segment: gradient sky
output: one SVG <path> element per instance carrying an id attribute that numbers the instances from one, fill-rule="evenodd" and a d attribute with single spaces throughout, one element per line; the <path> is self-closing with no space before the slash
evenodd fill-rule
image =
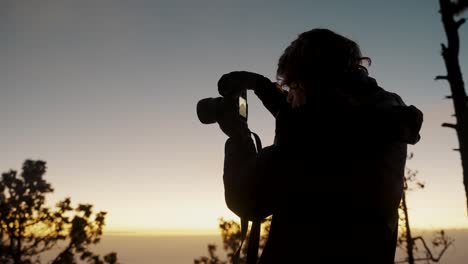
<path id="1" fill-rule="evenodd" d="M 225 206 L 223 193 L 222 172 L 225 136 L 215 125 L 201 125 L 197 119 L 195 108 L 198 99 L 218 96 L 216 82 L 222 74 L 235 70 L 255 71 L 274 80 L 277 60 L 286 46 L 302 32 L 317 27 L 329 28 L 359 42 L 364 55 L 373 58 L 369 73 L 386 89 L 400 94 L 407 104 L 414 104 L 426 114 L 420 143 L 409 148 L 416 155 L 407 165 L 419 171 L 419 177 L 428 187 L 408 195 L 412 225 L 419 227 L 468 227 L 459 154 L 451 150 L 458 146 L 454 131 L 440 127 L 441 123 L 451 121 L 452 108 L 451 101 L 441 99 L 450 92 L 447 82 L 434 82 L 434 76 L 446 73 L 440 53 L 440 42 L 446 42 L 436 0 L 388 1 L 383 0 L 339 1 L 326 0 L 318 1 L 170 0 L 164 1 L 142 0 L 43 0 L 39 1 L 1 0 L 0 5 L 0 120 L 2 124 L 0 170 L 20 169 L 24 159 L 42 159 L 48 162 L 47 178 L 56 189 L 49 202 L 70 196 L 73 202 L 93 203 L 97 209 L 108 211 L 108 229 L 118 231 L 137 231 L 173 233 L 217 232 L 217 220 L 220 216 L 237 219 Z M 250 128 L 261 135 L 264 145 L 272 144 L 274 133 L 274 120 L 251 93 L 249 97 Z M 460 58 L 463 73 L 468 76 L 468 26 L 461 29 L 462 48 Z"/>

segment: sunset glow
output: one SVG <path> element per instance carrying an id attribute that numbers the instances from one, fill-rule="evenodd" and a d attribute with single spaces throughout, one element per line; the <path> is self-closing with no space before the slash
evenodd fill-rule
<path id="1" fill-rule="evenodd" d="M 358 1 L 363 7 L 357 9 L 355 1 L 298 1 L 287 5 L 280 1 L 119 1 L 104 0 L 62 1 L 7 1 L 0 3 L 0 58 L 0 118 L 2 125 L 0 169 L 4 172 L 10 169 L 19 170 L 24 159 L 41 159 L 47 162 L 48 172 L 46 178 L 56 190 L 48 199 L 49 204 L 70 196 L 73 203 L 91 203 L 98 210 L 107 211 L 106 232 L 113 234 L 137 235 L 185 235 L 218 234 L 218 218 L 239 220 L 225 205 L 222 179 L 225 136 L 216 125 L 202 125 L 197 118 L 195 108 L 199 99 L 218 96 L 216 84 L 222 74 L 235 70 L 247 70 L 260 73 L 274 81 L 277 61 L 284 48 L 301 32 L 316 27 L 327 27 L 356 40 L 361 46 L 364 55 L 372 58 L 370 73 L 383 88 L 400 94 L 406 103 L 420 108 L 425 114 L 421 141 L 408 149 L 415 157 L 406 164 L 417 171 L 426 188 L 408 193 L 411 225 L 417 228 L 468 228 L 468 221 L 459 153 L 452 150 L 458 146 L 455 133 L 440 124 L 452 121 L 453 107 L 450 100 L 442 100 L 449 92 L 447 82 L 434 82 L 434 77 L 446 73 L 440 53 L 440 43 L 446 41 L 438 12 L 438 1 Z M 251 92 L 249 99 L 249 126 L 260 135 L 265 146 L 272 144 L 274 136 L 274 119 Z M 468 34 L 466 26 L 461 32 L 461 49 L 460 60 L 466 81 L 468 74 Z"/>

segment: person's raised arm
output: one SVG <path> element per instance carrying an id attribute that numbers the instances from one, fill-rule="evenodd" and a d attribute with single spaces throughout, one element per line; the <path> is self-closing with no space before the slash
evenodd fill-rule
<path id="1" fill-rule="evenodd" d="M 225 153 L 223 177 L 225 196 L 225 200 L 228 208 L 239 216 L 246 219 L 261 219 L 273 213 L 274 208 L 276 203 L 274 195 L 280 187 L 277 180 L 281 178 L 283 170 L 278 148 L 274 146 L 266 147 L 257 151 L 246 123 L 228 116 L 225 116 L 217 121 L 222 131 L 229 137 L 225 145 Z"/>
<path id="2" fill-rule="evenodd" d="M 244 89 L 253 90 L 254 92 L 262 102 L 269 112 L 270 112 L 275 118 L 282 104 L 286 102 L 287 92 L 281 89 L 278 85 L 262 75 L 256 73 L 244 71 L 233 71 L 222 76 L 218 82 L 218 90 L 220 94 L 224 96 L 227 94 Z"/>

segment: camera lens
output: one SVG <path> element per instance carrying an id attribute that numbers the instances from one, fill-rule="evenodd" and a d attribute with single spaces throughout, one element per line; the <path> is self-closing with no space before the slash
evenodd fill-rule
<path id="1" fill-rule="evenodd" d="M 219 97 L 215 98 L 207 98 L 200 100 L 197 104 L 197 115 L 201 123 L 206 124 L 211 124 L 217 122 L 218 110 L 219 112 L 222 97 Z"/>

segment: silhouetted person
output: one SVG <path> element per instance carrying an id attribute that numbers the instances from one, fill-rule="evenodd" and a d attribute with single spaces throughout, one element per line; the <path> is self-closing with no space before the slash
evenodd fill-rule
<path id="1" fill-rule="evenodd" d="M 379 87 L 375 79 L 371 78 L 361 62 L 369 59 L 362 56 L 358 45 L 351 40 L 326 29 L 315 29 L 303 33 L 287 47 L 278 62 L 277 77 L 279 81 L 275 83 L 256 73 L 241 71 L 228 73 L 222 76 L 218 83 L 219 90 L 224 91 L 246 87 L 253 90 L 276 120 L 275 143 L 256 153 L 254 144 L 244 123 L 227 120 L 219 121 L 220 128 L 229 136 L 225 146 L 224 177 L 225 197 L 228 207 L 239 216 L 250 219 L 261 218 L 273 214 L 269 238 L 259 262 L 263 264 L 272 263 L 393 263 L 396 245 L 398 217 L 398 209 L 403 189 L 403 180 L 408 144 L 415 144 L 419 139 L 419 133 L 422 123 L 422 114 L 415 106 L 406 106 L 400 97 Z"/>

